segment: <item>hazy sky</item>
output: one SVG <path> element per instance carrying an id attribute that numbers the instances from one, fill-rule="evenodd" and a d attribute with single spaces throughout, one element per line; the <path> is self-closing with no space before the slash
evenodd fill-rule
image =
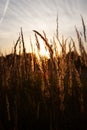
<path id="1" fill-rule="evenodd" d="M 25 38 L 26 41 L 27 37 L 29 41 L 29 37 L 33 35 L 32 29 L 33 30 L 35 29 L 41 32 L 44 30 L 48 35 L 54 34 L 56 27 L 56 19 L 57 13 L 58 11 L 59 19 L 59 27 L 60 33 L 62 33 L 65 35 L 74 35 L 74 25 L 76 25 L 80 28 L 81 25 L 80 14 L 83 16 L 85 21 L 87 22 L 87 0 L 0 0 L 0 49 L 1 51 L 5 50 L 7 51 L 13 48 L 13 41 L 16 42 L 20 29 L 20 27 L 22 27 L 24 32 Z M 28 45 L 27 46 L 28 48 Z"/>

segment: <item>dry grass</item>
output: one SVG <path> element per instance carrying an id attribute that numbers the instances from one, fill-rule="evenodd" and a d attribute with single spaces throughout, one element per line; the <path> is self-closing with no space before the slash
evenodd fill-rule
<path id="1" fill-rule="evenodd" d="M 86 96 L 87 88 L 87 83 L 85 77 L 87 77 L 87 53 L 85 47 L 82 43 L 86 43 L 86 29 L 83 18 L 81 15 L 83 30 L 84 41 L 76 27 L 75 29 L 78 41 L 79 51 L 77 50 L 76 45 L 72 37 L 66 39 L 62 35 L 62 42 L 59 38 L 58 25 L 58 16 L 57 19 L 57 24 L 56 37 L 54 36 L 51 42 L 52 46 L 50 44 L 47 39 L 45 32 L 43 32 L 43 35 L 37 31 L 33 30 L 35 34 L 36 45 L 38 52 L 39 59 L 36 57 L 31 40 L 30 42 L 32 50 L 32 53 L 26 53 L 24 38 L 22 29 L 17 41 L 14 47 L 14 53 L 10 55 L 2 56 L 0 58 L 0 115 L 0 124 L 7 130 L 13 129 L 18 130 L 27 129 L 25 130 L 41 129 L 55 130 L 60 129 L 79 129 L 80 127 L 83 129 L 87 128 L 86 123 L 82 121 L 87 121 L 87 94 Z M 44 41 L 44 45 L 49 52 L 51 58 L 42 57 L 39 52 L 40 52 L 40 42 L 38 36 Z M 61 48 L 61 52 L 59 56 L 57 44 L 59 44 Z M 17 47 L 19 44 L 19 53 L 17 56 Z M 66 50 L 68 44 L 68 53 Z M 67 127 L 67 123 L 69 124 Z"/>

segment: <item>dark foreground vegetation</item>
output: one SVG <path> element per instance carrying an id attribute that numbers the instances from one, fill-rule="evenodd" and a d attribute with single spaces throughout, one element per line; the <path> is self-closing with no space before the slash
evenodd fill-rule
<path id="1" fill-rule="evenodd" d="M 75 26 L 75 29 L 77 37 L 77 43 L 70 37 L 66 40 L 63 36 L 61 41 L 59 38 L 58 31 L 58 22 L 57 25 L 56 35 L 51 42 L 52 46 L 49 43 L 44 32 L 43 31 L 43 35 L 38 32 L 34 30 L 36 42 L 36 46 L 38 51 L 38 59 L 35 53 L 31 42 L 32 53 L 26 53 L 22 29 L 20 35 L 14 47 L 14 53 L 4 56 L 0 56 L 0 130 L 57 130 L 87 130 L 87 55 L 86 46 L 87 42 L 86 35 L 86 29 L 83 18 L 81 16 L 83 31 L 81 34 Z M 49 58 L 44 57 L 40 55 L 40 44 L 38 38 L 39 37 L 44 41 L 44 45 L 49 52 Z M 62 53 L 58 54 L 58 49 L 57 44 L 59 44 L 61 48 L 61 52 Z M 17 54 L 17 47 L 19 44 L 19 54 Z M 68 52 L 66 51 L 66 47 L 68 47 Z M 78 50 L 76 45 L 78 44 Z M 21 47 L 23 51 L 21 52 Z"/>

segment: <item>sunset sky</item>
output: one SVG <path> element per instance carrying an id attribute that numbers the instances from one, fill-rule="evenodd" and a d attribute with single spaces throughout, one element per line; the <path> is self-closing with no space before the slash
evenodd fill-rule
<path id="1" fill-rule="evenodd" d="M 34 33 L 33 32 L 32 30 L 36 30 L 40 32 L 42 32 L 43 30 L 48 34 L 46 35 L 50 36 L 55 33 L 56 27 L 56 19 L 57 13 L 58 11 L 59 21 L 59 28 L 60 34 L 62 33 L 66 36 L 72 35 L 73 37 L 74 35 L 74 25 L 78 25 L 77 26 L 80 30 L 81 25 L 80 14 L 81 14 L 86 22 L 87 24 L 87 0 L 0 0 L 0 51 L 8 51 L 12 49 L 13 45 L 13 40 L 15 43 L 17 39 L 20 31 L 20 27 L 24 28 L 23 29 L 24 34 L 26 43 L 27 43 L 27 49 L 28 47 L 28 43 L 30 36 L 32 37 Z"/>

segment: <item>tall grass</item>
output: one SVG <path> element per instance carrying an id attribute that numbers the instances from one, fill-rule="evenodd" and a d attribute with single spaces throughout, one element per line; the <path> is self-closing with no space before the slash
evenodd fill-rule
<path id="1" fill-rule="evenodd" d="M 22 130 L 45 129 L 49 130 L 68 129 L 86 129 L 87 127 L 86 123 L 87 119 L 87 93 L 86 95 L 87 89 L 87 83 L 86 79 L 87 75 L 87 52 L 84 43 L 86 43 L 86 27 L 82 15 L 81 17 L 83 30 L 82 36 L 76 27 L 75 27 L 78 43 L 79 51 L 76 47 L 76 44 L 73 38 L 71 37 L 65 39 L 63 35 L 60 41 L 58 26 L 58 16 L 57 19 L 57 23 L 56 36 L 53 37 L 51 42 L 52 46 L 50 44 L 45 33 L 42 34 L 35 30 L 33 30 L 35 34 L 36 45 L 38 52 L 38 59 L 35 54 L 33 45 L 30 40 L 32 51 L 31 53 L 26 53 L 25 45 L 22 28 L 20 34 L 16 43 L 14 47 L 14 52 L 15 53 L 0 57 L 0 105 L 0 128 L 11 130 Z M 40 44 L 39 37 L 43 40 L 44 45 L 48 51 L 51 57 L 47 58 L 40 55 Z M 60 45 L 61 49 L 60 55 L 58 48 L 58 44 Z M 17 55 L 17 47 L 19 44 L 19 52 Z M 67 53 L 67 46 L 69 51 Z"/>

